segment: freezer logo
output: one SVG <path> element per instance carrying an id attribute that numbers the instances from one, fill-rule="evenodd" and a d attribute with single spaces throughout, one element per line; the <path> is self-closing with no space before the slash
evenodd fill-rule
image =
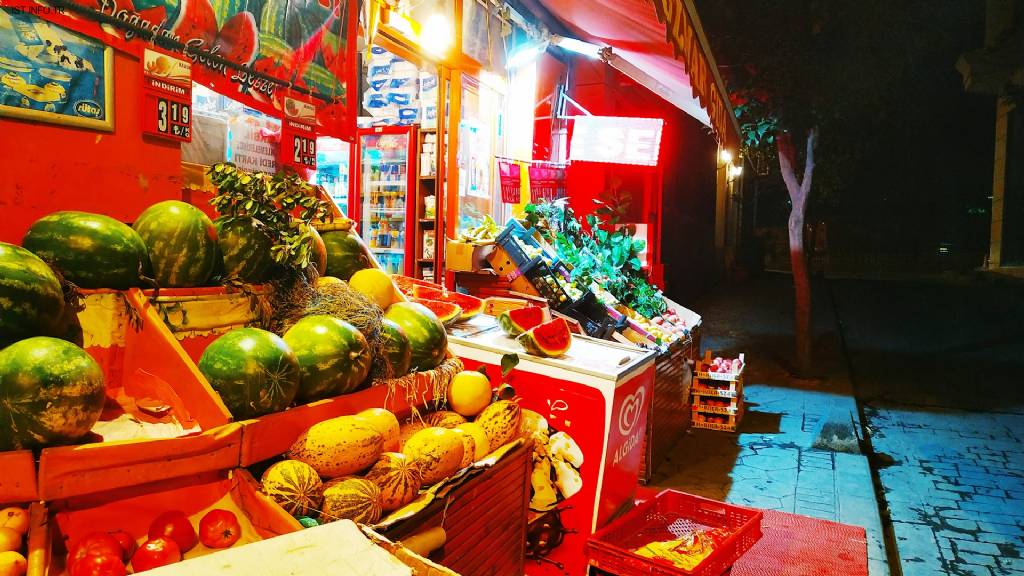
<path id="1" fill-rule="evenodd" d="M 628 436 L 639 419 L 644 407 L 645 393 L 645 389 L 641 386 L 637 391 L 625 398 L 620 409 L 618 417 L 618 428 L 620 433 L 624 436 Z"/>

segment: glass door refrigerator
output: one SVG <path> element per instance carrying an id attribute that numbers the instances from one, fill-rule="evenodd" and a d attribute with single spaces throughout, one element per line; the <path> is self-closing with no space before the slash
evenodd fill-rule
<path id="1" fill-rule="evenodd" d="M 414 241 L 409 235 L 413 229 L 408 223 L 415 217 L 415 200 L 412 192 L 416 177 L 415 157 L 416 129 L 413 125 L 412 126 L 378 127 L 358 130 L 358 190 L 350 200 L 351 217 L 359 222 L 359 233 L 384 270 L 391 274 L 411 275 Z"/>

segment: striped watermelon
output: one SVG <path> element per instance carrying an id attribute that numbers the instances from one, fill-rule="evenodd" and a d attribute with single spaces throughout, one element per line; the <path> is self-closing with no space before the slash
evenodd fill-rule
<path id="1" fill-rule="evenodd" d="M 54 266 L 71 282 L 82 288 L 92 289 L 99 288 L 125 289 L 141 285 L 141 275 L 149 269 L 149 261 L 147 249 L 139 234 L 124 223 L 104 215 L 74 211 L 62 211 L 47 215 L 32 224 L 22 241 L 23 246 Z"/>
<path id="2" fill-rule="evenodd" d="M 366 382 L 372 363 L 372 353 L 364 336 L 352 325 L 338 318 L 327 315 L 310 315 L 301 319 L 284 334 L 284 340 L 296 355 L 301 372 L 299 391 L 297 397 L 300 401 L 307 402 L 357 391 Z"/>
<path id="3" fill-rule="evenodd" d="M 409 372 L 412 355 L 412 351 L 409 339 L 402 327 L 393 321 L 385 318 L 382 322 L 383 337 L 382 346 L 382 352 L 385 360 L 391 368 L 392 377 L 397 378 L 405 375 Z"/>
<path id="4" fill-rule="evenodd" d="M 186 203 L 172 200 L 155 204 L 143 211 L 133 225 L 147 246 L 155 278 L 160 287 L 192 287 L 204 285 L 212 274 L 217 254 L 217 239 L 215 227 L 209 217 L 196 207 Z"/>
<path id="5" fill-rule="evenodd" d="M 210 344 L 203 353 L 198 364 L 200 370 L 220 397 L 235 419 L 242 420 L 286 409 L 293 401 L 299 388 L 300 370 L 295 354 L 281 338 L 272 333 L 255 328 L 240 328 L 226 333 Z"/>
<path id="6" fill-rule="evenodd" d="M 285 460 L 274 464 L 265 471 L 261 479 L 261 485 L 262 491 L 280 505 L 290 514 L 294 516 L 308 516 L 320 509 L 323 498 L 323 484 L 319 476 L 313 468 L 307 464 L 294 460 Z"/>
<path id="7" fill-rule="evenodd" d="M 264 229 L 264 225 L 254 218 L 246 216 L 222 217 L 215 220 L 214 225 L 216 232 L 218 251 L 220 260 L 219 264 L 223 266 L 222 277 L 226 279 L 236 278 L 249 283 L 258 283 L 264 281 L 273 262 L 271 252 L 272 240 Z"/>
<path id="8" fill-rule="evenodd" d="M 386 452 L 381 455 L 380 459 L 364 477 L 375 484 L 380 489 L 380 501 L 383 511 L 393 511 L 407 504 L 416 498 L 422 483 L 421 477 L 417 468 L 405 454 L 392 452 Z"/>
<path id="9" fill-rule="evenodd" d="M 340 478 L 327 482 L 324 487 L 324 499 L 321 517 L 321 521 L 328 522 L 344 519 L 348 519 L 358 523 L 373 524 L 380 519 L 382 511 L 380 499 L 380 491 L 376 484 L 368 480 L 359 478 Z"/>
<path id="10" fill-rule="evenodd" d="M 22 338 L 54 333 L 60 324 L 64 309 L 64 299 L 61 284 L 49 266 L 38 257 L 25 249 L 11 244 L 0 242 L 0 349 Z"/>
<path id="11" fill-rule="evenodd" d="M 362 241 L 356 234 L 346 231 L 328 231 L 321 235 L 326 248 L 327 257 L 326 262 L 326 274 L 339 278 L 347 282 L 355 272 L 371 267 L 371 262 L 369 253 Z"/>
<path id="12" fill-rule="evenodd" d="M 101 415 L 105 399 L 104 373 L 93 358 L 81 348 L 64 340 L 41 336 L 22 340 L 0 351 L 0 450 L 27 449 L 74 442 L 87 435 Z"/>
<path id="13" fill-rule="evenodd" d="M 399 302 L 390 306 L 385 313 L 385 318 L 391 320 L 400 326 L 404 331 L 409 340 L 412 351 L 411 367 L 418 371 L 426 371 L 435 368 L 444 360 L 447 350 L 447 335 L 443 325 L 432 311 L 421 304 L 409 302 Z"/>

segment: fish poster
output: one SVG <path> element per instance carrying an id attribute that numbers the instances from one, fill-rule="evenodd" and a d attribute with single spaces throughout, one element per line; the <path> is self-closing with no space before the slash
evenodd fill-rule
<path id="1" fill-rule="evenodd" d="M 349 106 L 349 88 L 354 82 L 356 0 L 51 0 L 50 5 L 57 8 L 44 14 L 44 18 L 96 38 L 116 49 L 139 55 L 150 44 L 178 53 L 192 63 L 192 80 L 234 100 L 273 116 L 282 117 L 285 95 L 313 100 L 317 107 L 317 119 L 322 132 L 335 132 L 354 122 Z"/>
<path id="2" fill-rule="evenodd" d="M 68 30 L 40 18 L 27 10 L 0 6 L 0 114 L 19 118 L 109 131 L 113 129 L 112 82 L 112 50 L 100 41 Z"/>

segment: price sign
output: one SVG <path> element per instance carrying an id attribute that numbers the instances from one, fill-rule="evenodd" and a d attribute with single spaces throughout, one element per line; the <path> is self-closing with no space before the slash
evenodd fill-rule
<path id="1" fill-rule="evenodd" d="M 144 55 L 142 125 L 143 133 L 179 141 L 190 142 L 192 137 L 191 119 L 191 63 L 173 56 L 152 50 L 146 49 Z"/>
<path id="2" fill-rule="evenodd" d="M 304 169 L 315 170 L 317 165 L 316 149 L 315 108 L 311 103 L 301 101 L 285 96 L 284 103 L 285 115 L 282 122 L 281 137 L 281 164 Z"/>

